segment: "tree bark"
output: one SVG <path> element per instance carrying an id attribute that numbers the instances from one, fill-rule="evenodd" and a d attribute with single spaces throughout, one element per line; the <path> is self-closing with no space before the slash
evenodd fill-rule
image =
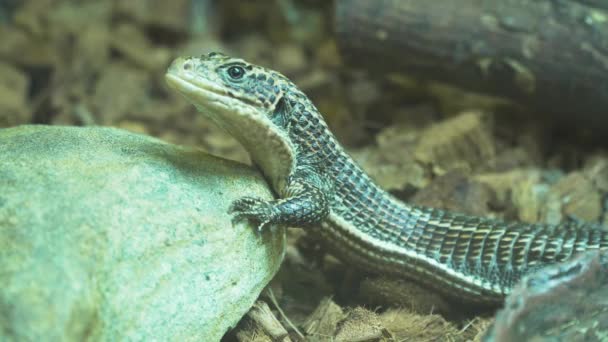
<path id="1" fill-rule="evenodd" d="M 419 0 L 336 0 L 336 26 L 338 45 L 347 63 L 382 72 L 402 72 L 423 78 L 443 81 L 462 87 L 508 98 L 559 118 L 568 118 L 568 122 L 594 127 L 608 128 L 608 13 L 600 8 L 608 6 L 596 0 L 480 0 L 439 1 Z"/>

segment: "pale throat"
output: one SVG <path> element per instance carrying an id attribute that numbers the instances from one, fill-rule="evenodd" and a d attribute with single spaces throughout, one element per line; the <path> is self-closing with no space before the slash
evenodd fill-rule
<path id="1" fill-rule="evenodd" d="M 250 156 L 253 163 L 260 168 L 265 177 L 272 187 L 279 195 L 283 196 L 285 189 L 285 182 L 287 178 L 292 172 L 295 167 L 296 162 L 295 155 L 295 148 L 289 139 L 286 132 L 275 126 L 265 114 L 215 113 L 209 117 L 220 127 L 226 131 L 235 138 L 246 149 Z"/>

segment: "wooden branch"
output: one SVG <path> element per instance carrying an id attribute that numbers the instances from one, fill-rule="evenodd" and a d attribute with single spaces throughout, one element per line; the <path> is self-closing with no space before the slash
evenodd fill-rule
<path id="1" fill-rule="evenodd" d="M 569 1 L 545 0 L 461 0 L 457 1 L 401 0 L 336 0 L 336 27 L 338 44 L 346 62 L 373 70 L 388 72 L 402 72 L 423 78 L 443 81 L 462 87 L 509 98 L 519 103 L 530 105 L 541 111 L 592 127 L 608 128 L 608 13 L 598 6 L 606 1 L 588 0 Z"/>

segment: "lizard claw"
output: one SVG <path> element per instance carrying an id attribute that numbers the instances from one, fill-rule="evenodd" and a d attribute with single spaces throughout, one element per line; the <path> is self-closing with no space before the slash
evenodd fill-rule
<path id="1" fill-rule="evenodd" d="M 242 220 L 251 220 L 259 223 L 257 230 L 262 231 L 266 225 L 272 223 L 274 216 L 273 206 L 270 202 L 254 197 L 244 197 L 233 202 L 228 211 L 230 214 L 234 214 L 232 221 L 233 224 Z"/>

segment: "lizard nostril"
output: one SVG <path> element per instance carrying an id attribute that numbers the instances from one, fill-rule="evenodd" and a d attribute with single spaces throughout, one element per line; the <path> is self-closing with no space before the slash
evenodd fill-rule
<path id="1" fill-rule="evenodd" d="M 192 64 L 190 62 L 186 62 L 185 64 L 184 62 L 183 69 L 186 70 L 190 70 L 192 68 Z"/>

